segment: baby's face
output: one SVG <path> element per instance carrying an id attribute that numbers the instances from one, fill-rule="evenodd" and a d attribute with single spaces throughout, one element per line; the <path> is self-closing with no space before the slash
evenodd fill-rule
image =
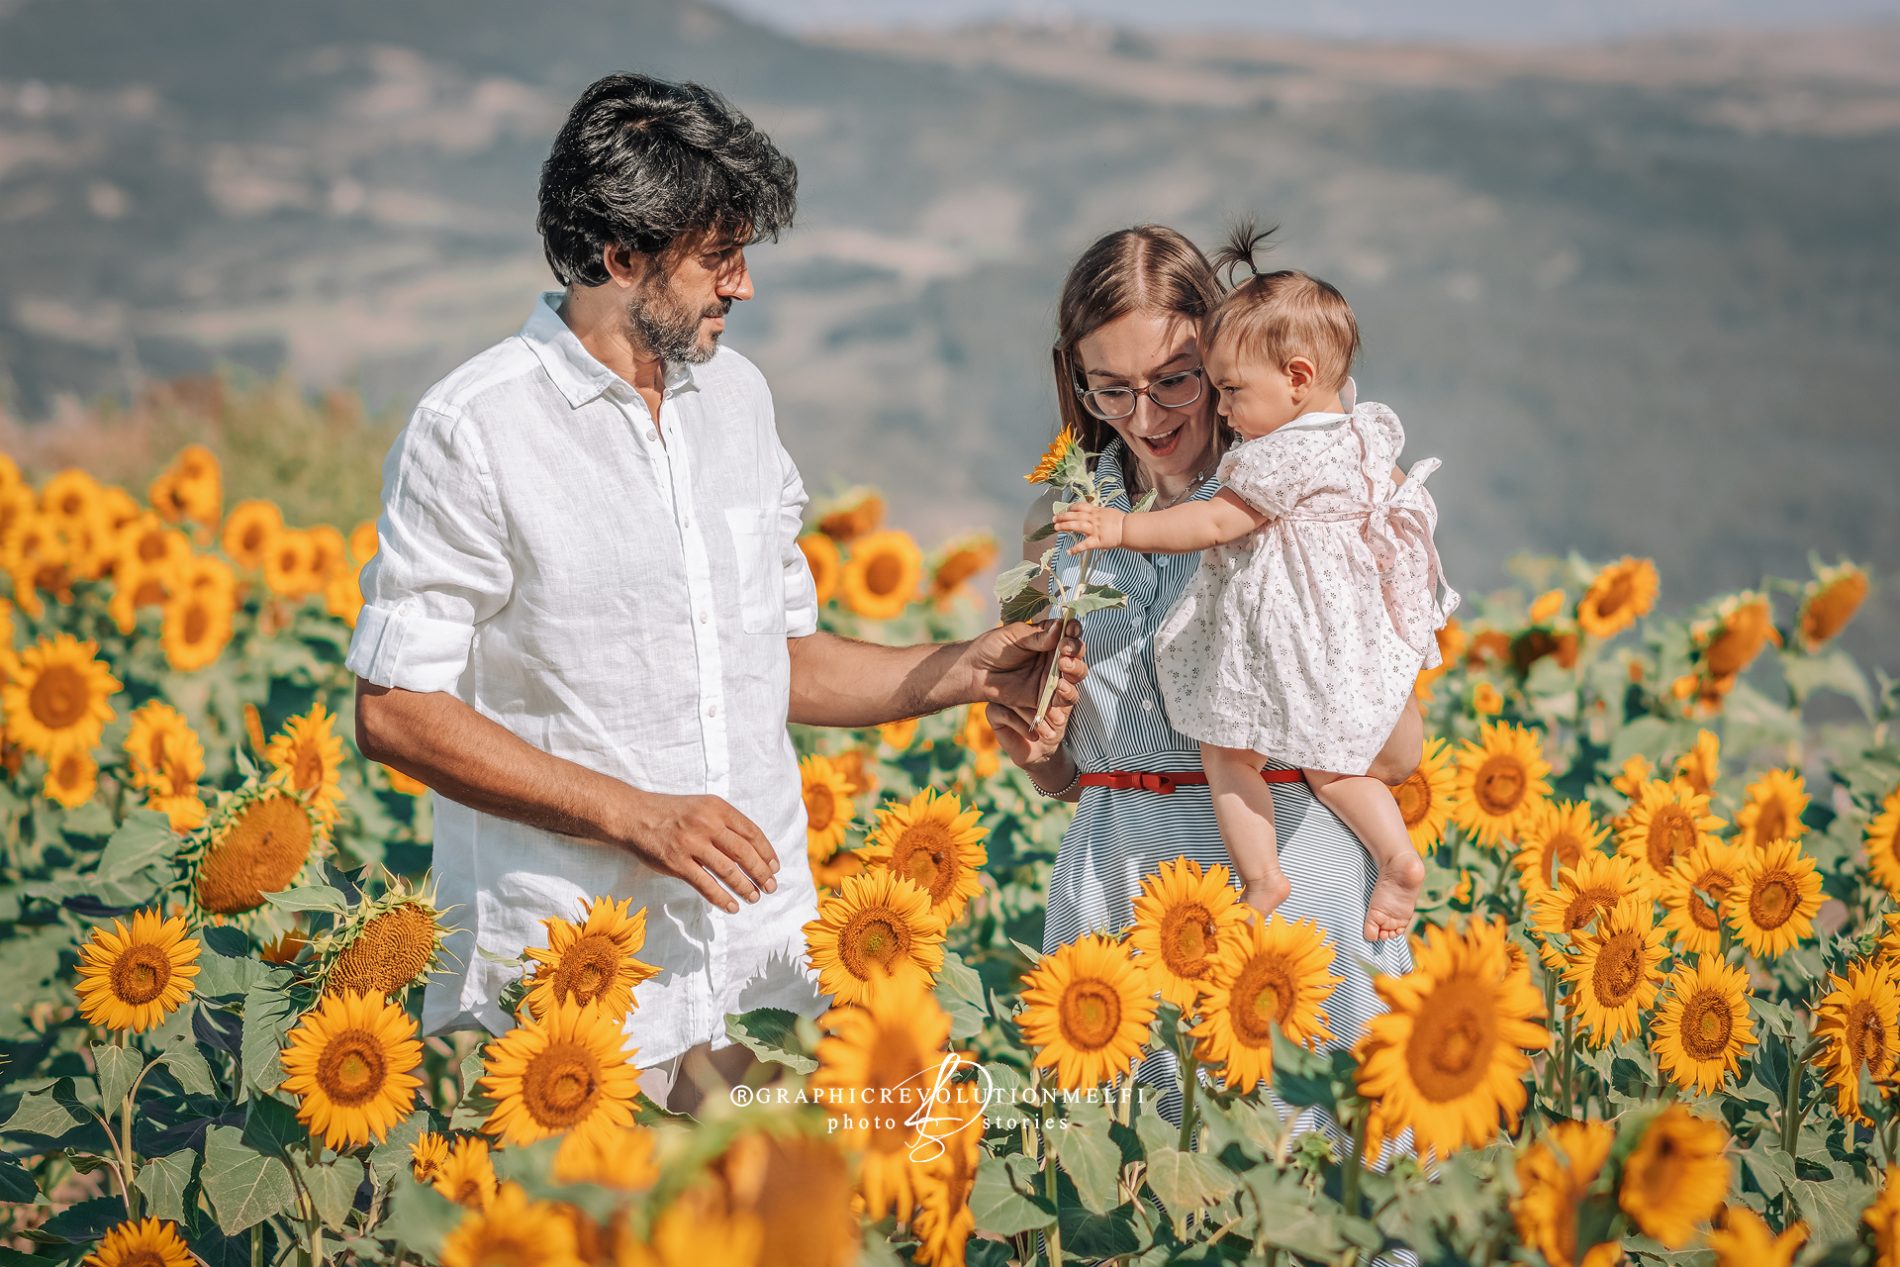
<path id="1" fill-rule="evenodd" d="M 1261 360 L 1236 355 L 1232 347 L 1217 345 L 1209 350 L 1205 363 L 1209 381 L 1216 393 L 1217 410 L 1242 438 L 1252 439 L 1269 433 L 1300 415 L 1301 405 L 1294 399 L 1293 382 L 1288 373 Z"/>

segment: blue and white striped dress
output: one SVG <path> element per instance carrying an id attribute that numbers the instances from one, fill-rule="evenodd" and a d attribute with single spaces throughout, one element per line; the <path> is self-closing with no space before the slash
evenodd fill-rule
<path id="1" fill-rule="evenodd" d="M 1156 680 L 1152 633 L 1196 570 L 1200 555 L 1148 555 L 1117 548 L 1095 554 L 1090 576 L 1128 594 L 1128 606 L 1091 612 L 1081 619 L 1089 669 L 1069 724 L 1064 745 L 1081 772 L 1199 770 L 1199 745 L 1170 726 Z M 1062 840 L 1049 882 L 1042 950 L 1047 954 L 1094 930 L 1113 934 L 1133 921 L 1132 903 L 1144 878 L 1175 857 L 1231 866 L 1215 820 L 1208 787 L 1189 785 L 1168 793 L 1084 787 L 1073 821 Z M 1311 919 L 1325 932 L 1335 952 L 1334 975 L 1343 978 L 1326 1007 L 1335 1046 L 1350 1047 L 1371 1017 L 1383 1010 L 1367 972 L 1404 973 L 1413 967 L 1406 939 L 1367 943 L 1362 929 L 1377 870 L 1356 836 L 1301 783 L 1272 784 L 1279 849 L 1292 894 L 1279 910 L 1288 920 Z M 1161 1092 L 1160 1110 L 1178 1124 L 1181 1102 L 1172 1052 L 1154 1050 L 1137 1065 L 1135 1078 Z M 1116 438 L 1098 458 L 1096 473 L 1105 503 L 1126 511 L 1130 505 L 1122 474 L 1123 443 Z M 1073 589 L 1082 558 L 1066 554 L 1076 540 L 1065 532 L 1057 536 L 1056 568 L 1064 584 Z M 1220 487 L 1210 478 L 1191 497 L 1207 501 Z"/>

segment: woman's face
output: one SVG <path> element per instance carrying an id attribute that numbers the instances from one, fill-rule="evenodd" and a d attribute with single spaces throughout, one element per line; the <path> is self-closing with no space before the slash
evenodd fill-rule
<path id="1" fill-rule="evenodd" d="M 1175 314 L 1135 311 L 1105 324 L 1077 342 L 1074 355 L 1086 389 L 1121 387 L 1137 389 L 1134 412 L 1125 418 L 1106 420 L 1149 476 L 1148 485 L 1154 488 L 1157 477 L 1186 477 L 1204 470 L 1215 445 L 1213 394 L 1203 378 L 1199 397 L 1183 408 L 1163 408 L 1141 391 L 1160 379 L 1202 366 L 1196 322 Z"/>

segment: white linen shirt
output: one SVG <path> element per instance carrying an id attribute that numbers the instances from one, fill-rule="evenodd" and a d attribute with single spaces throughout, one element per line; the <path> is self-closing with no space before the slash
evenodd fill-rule
<path id="1" fill-rule="evenodd" d="M 435 794 L 433 871 L 453 925 L 447 968 L 428 981 L 423 1008 L 424 1033 L 479 1025 L 499 1034 L 512 1025 L 498 997 L 522 969 L 493 959 L 547 944 L 545 918 L 580 919 L 583 902 L 606 895 L 647 910 L 647 939 L 639 957 L 662 971 L 637 988 L 628 1030 L 639 1066 L 655 1065 L 702 1041 L 726 1047 L 725 1015 L 767 1005 L 814 1016 L 825 1005 L 806 962 L 802 925 L 817 914 L 797 760 L 788 735 L 789 638 L 816 631 L 815 585 L 796 540 L 808 498 L 797 470 L 778 440 L 767 382 L 746 358 L 724 346 L 705 364 L 669 367 L 657 427 L 639 393 L 586 350 L 558 314 L 561 292 L 543 294 L 519 332 L 468 361 L 428 391 L 386 458 L 378 553 L 361 574 L 365 600 L 346 663 L 357 676 L 382 686 L 453 694 L 533 746 L 653 793 L 721 795 L 759 826 L 781 859 L 776 889 L 728 916 L 679 878 L 661 875 L 624 850 L 494 817 Z"/>

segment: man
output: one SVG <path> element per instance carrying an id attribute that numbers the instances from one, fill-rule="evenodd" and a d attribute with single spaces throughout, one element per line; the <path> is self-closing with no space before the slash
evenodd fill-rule
<path id="1" fill-rule="evenodd" d="M 424 780 L 436 793 L 434 872 L 460 930 L 448 945 L 456 965 L 429 982 L 423 1028 L 509 1027 L 498 996 L 520 970 L 505 960 L 546 941 L 545 918 L 578 918 L 583 901 L 602 894 L 646 908 L 645 959 L 663 972 L 640 986 L 629 1027 L 645 1091 L 678 1110 L 697 1105 L 697 1087 L 678 1082 L 683 1058 L 733 1079 L 750 1061 L 724 1034 L 725 1015 L 767 1005 L 813 1015 L 824 1006 L 805 963 L 802 925 L 816 914 L 797 764 L 786 722 L 860 727 L 979 700 L 1029 716 L 1059 630 L 1017 623 L 965 643 L 890 649 L 818 632 L 814 584 L 796 541 L 808 497 L 777 435 L 766 381 L 744 357 L 718 343 L 731 302 L 753 296 L 744 248 L 791 225 L 797 170 L 748 119 L 706 89 L 624 74 L 594 83 L 575 105 L 542 171 L 538 225 L 560 291 L 541 296 L 519 333 L 467 362 L 427 392 L 387 459 L 379 553 L 363 574 L 365 602 L 347 661 L 358 680 L 356 731 L 363 754 Z M 1060 649 L 1063 677 L 1041 737 L 1059 733 L 1083 670 L 1072 625 Z"/>

